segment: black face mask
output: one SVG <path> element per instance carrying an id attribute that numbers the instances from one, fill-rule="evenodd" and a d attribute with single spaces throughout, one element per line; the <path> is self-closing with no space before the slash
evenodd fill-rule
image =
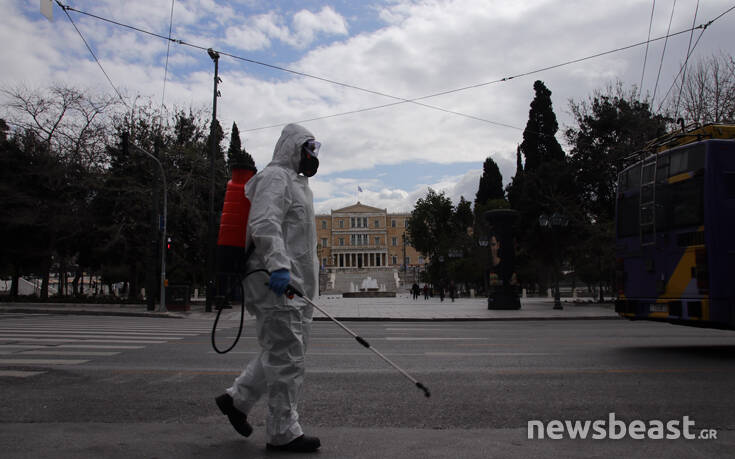
<path id="1" fill-rule="evenodd" d="M 305 144 L 302 148 L 301 153 L 301 158 L 298 172 L 302 174 L 307 177 L 311 177 L 316 174 L 319 166 L 319 161 L 317 157 L 312 154 Z"/>

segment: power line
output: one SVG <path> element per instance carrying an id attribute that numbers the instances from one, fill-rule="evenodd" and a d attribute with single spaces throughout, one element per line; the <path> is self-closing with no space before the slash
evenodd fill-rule
<path id="1" fill-rule="evenodd" d="M 663 104 L 671 91 L 675 85 L 677 80 L 682 73 L 685 69 L 689 58 L 693 53 L 697 46 L 704 32 L 703 29 L 692 47 L 690 51 L 685 58 L 685 62 L 680 69 L 673 81 L 666 94 L 662 99 L 656 111 L 660 111 Z M 684 77 L 682 77 L 681 84 L 681 88 L 683 88 L 684 82 Z M 677 107 L 675 115 L 678 113 L 678 100 L 677 103 Z M 680 93 L 681 96 L 681 90 Z"/>
<path id="2" fill-rule="evenodd" d="M 88 43 L 68 13 L 67 8 L 63 5 L 57 0 L 57 4 L 61 7 L 84 43 L 108 81 L 111 86 L 125 106 L 129 108 L 127 104 L 107 73 L 103 67 L 101 63 Z"/>
<path id="3" fill-rule="evenodd" d="M 686 77 L 686 72 L 690 55 L 693 52 L 692 45 L 693 30 L 690 35 L 687 53 L 683 68 L 684 70 L 682 76 L 680 88 L 675 108 L 674 118 L 678 117 L 679 105 Z M 698 15 L 699 0 L 697 0 L 695 11 L 692 23 L 696 23 L 697 13 Z M 698 42 L 701 37 L 701 33 L 697 41 Z M 675 83 L 676 79 L 675 77 L 674 81 Z"/>
<path id="4" fill-rule="evenodd" d="M 701 29 L 702 33 L 713 23 L 720 18 L 734 9 L 735 5 L 713 20 L 695 27 L 641 42 L 576 59 L 514 75 L 509 76 L 490 81 L 427 95 L 413 99 L 387 104 L 359 109 L 346 112 L 319 117 L 298 121 L 295 123 L 302 123 L 379 109 L 430 98 L 477 88 L 543 72 L 603 56 L 623 51 L 647 44 L 683 34 L 694 30 Z M 289 123 L 280 123 L 261 127 L 241 130 L 240 132 L 249 132 L 284 126 Z M 493 123 L 516 129 L 522 129 L 517 127 L 498 123 Z M 436 107 L 424 104 L 421 104 L 434 108 Z"/>
<path id="5" fill-rule="evenodd" d="M 660 76 L 663 62 L 666 50 L 668 40 L 668 36 L 664 43 L 657 77 L 651 102 L 654 103 Z M 675 8 L 676 4 L 676 0 L 674 0 L 670 17 L 670 19 L 667 31 L 667 36 L 670 30 L 673 18 Z"/>
<path id="6" fill-rule="evenodd" d="M 644 56 L 644 60 L 642 70 L 641 78 L 639 86 L 639 91 L 642 95 L 643 82 L 647 60 L 647 56 L 648 52 L 653 20 L 655 8 L 655 0 L 653 0 L 653 3 L 649 23 L 649 27 L 646 48 Z"/>
<path id="7" fill-rule="evenodd" d="M 174 6 L 175 0 L 172 0 L 171 3 L 170 17 L 169 32 L 167 42 L 167 49 L 165 65 L 163 84 L 162 96 L 161 105 L 163 109 L 164 104 L 166 84 L 167 78 L 167 71 L 169 56 L 172 28 L 173 20 L 173 16 Z"/>
<path id="8" fill-rule="evenodd" d="M 365 108 L 306 120 L 301 122 L 335 117 L 393 106 L 405 103 L 412 103 L 445 112 L 515 129 L 521 129 L 517 127 L 496 122 L 431 105 L 417 102 L 425 99 L 481 87 L 543 72 L 626 50 L 646 44 L 676 36 L 697 29 L 704 29 L 734 9 L 735 5 L 712 20 L 704 24 L 674 33 L 670 33 L 670 27 L 666 35 L 626 46 L 549 66 L 518 74 L 498 79 L 440 92 L 412 99 L 407 99 L 318 76 L 274 65 L 222 51 L 217 51 L 222 55 L 238 60 L 313 79 L 372 94 L 395 99 L 400 102 Z M 186 42 L 182 40 L 164 36 L 156 33 L 66 6 L 55 0 L 65 11 L 70 10 L 103 21 L 185 46 L 207 51 L 206 47 Z M 265 127 L 243 130 L 245 132 L 270 128 L 284 125 L 278 124 Z"/>

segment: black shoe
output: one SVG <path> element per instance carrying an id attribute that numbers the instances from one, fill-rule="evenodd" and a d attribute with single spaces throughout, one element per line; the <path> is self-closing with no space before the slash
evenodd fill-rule
<path id="1" fill-rule="evenodd" d="M 309 437 L 302 435 L 289 443 L 282 445 L 273 445 L 269 443 L 266 446 L 268 450 L 275 450 L 293 452 L 304 452 L 302 453 L 316 452 L 319 448 L 321 446 L 319 438 L 315 437 Z"/>
<path id="2" fill-rule="evenodd" d="M 253 430 L 252 426 L 247 421 L 247 416 L 243 413 L 234 407 L 233 400 L 229 394 L 226 393 L 215 398 L 215 400 L 221 412 L 227 416 L 232 426 L 237 432 L 246 437 L 250 436 Z"/>

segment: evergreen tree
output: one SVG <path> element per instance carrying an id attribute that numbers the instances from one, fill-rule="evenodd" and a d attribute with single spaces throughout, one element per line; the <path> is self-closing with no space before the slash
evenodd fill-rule
<path id="1" fill-rule="evenodd" d="M 457 231 L 460 233 L 466 234 L 468 228 L 472 227 L 473 221 L 473 215 L 471 203 L 469 201 L 465 200 L 463 196 L 461 196 L 460 201 L 456 207 L 455 215 L 454 220 L 457 226 Z"/>
<path id="2" fill-rule="evenodd" d="M 517 165 L 515 174 L 511 181 L 506 188 L 506 193 L 511 207 L 516 208 L 519 204 L 520 195 L 521 195 L 523 187 L 523 177 L 524 173 L 520 146 L 519 144 L 516 154 Z"/>
<path id="3" fill-rule="evenodd" d="M 666 130 L 667 119 L 659 115 L 654 115 L 648 103 L 639 99 L 635 90 L 626 93 L 620 84 L 606 88 L 604 92 L 596 91 L 588 100 L 578 103 L 571 100 L 570 107 L 578 127 L 568 129 L 565 135 L 572 148 L 570 154 L 575 177 L 586 212 L 596 220 L 602 219 L 611 220 L 615 209 L 615 188 L 618 174 L 625 165 L 624 160 L 639 150 L 650 140 L 664 134 Z"/>
<path id="4" fill-rule="evenodd" d="M 227 154 L 229 168 L 236 167 L 255 168 L 254 160 L 250 154 L 246 150 L 242 148 L 239 132 L 236 122 L 233 122 L 230 143 Z"/>
<path id="5" fill-rule="evenodd" d="M 536 170 L 541 164 L 547 161 L 554 161 L 563 160 L 565 156 L 563 151 L 555 136 L 558 129 L 558 123 L 552 107 L 551 91 L 538 79 L 534 84 L 535 96 L 530 106 L 529 117 L 523 136 L 523 141 L 520 147 L 525 159 L 525 170 L 529 172 Z"/>
<path id="6" fill-rule="evenodd" d="M 495 199 L 502 199 L 505 197 L 502 183 L 502 176 L 498 167 L 494 160 L 488 155 L 483 165 L 483 173 L 480 179 L 479 186 L 474 203 L 476 207 L 479 205 L 484 205 L 488 200 Z"/>

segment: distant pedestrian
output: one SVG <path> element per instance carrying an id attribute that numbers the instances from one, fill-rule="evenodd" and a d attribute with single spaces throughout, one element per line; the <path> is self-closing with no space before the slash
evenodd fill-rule
<path id="1" fill-rule="evenodd" d="M 424 300 L 428 300 L 429 298 L 429 288 L 427 284 L 425 284 L 423 288 Z"/>
<path id="2" fill-rule="evenodd" d="M 456 294 L 456 287 L 453 281 L 451 281 L 449 287 L 449 291 L 450 297 L 452 302 L 454 302 Z"/>
<path id="3" fill-rule="evenodd" d="M 443 302 L 444 300 L 445 295 L 444 292 L 444 288 L 445 287 L 441 286 L 439 288 L 440 301 Z"/>
<path id="4" fill-rule="evenodd" d="M 419 293 L 420 290 L 418 284 L 414 282 L 411 289 L 413 297 L 413 300 L 417 300 Z"/>

